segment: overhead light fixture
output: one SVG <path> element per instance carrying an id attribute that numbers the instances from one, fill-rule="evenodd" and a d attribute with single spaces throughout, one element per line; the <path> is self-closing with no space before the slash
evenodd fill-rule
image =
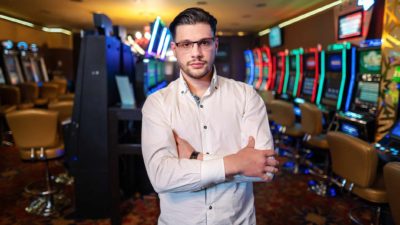
<path id="1" fill-rule="evenodd" d="M 12 22 L 22 25 L 27 26 L 33 28 L 41 28 L 42 31 L 54 33 L 62 33 L 67 35 L 71 35 L 72 33 L 71 31 L 61 28 L 53 28 L 43 27 L 33 24 L 33 23 L 22 20 L 8 16 L 1 14 L 0 15 L 0 19 L 3 19 Z"/>
<path id="2" fill-rule="evenodd" d="M 8 21 L 20 24 L 26 26 L 30 27 L 34 27 L 35 25 L 32 23 L 22 20 L 11 17 L 4 15 L 0 14 L 0 18 Z"/>
<path id="3" fill-rule="evenodd" d="M 336 1 L 309 12 L 286 21 L 279 24 L 277 25 L 281 28 L 287 26 L 304 19 L 331 8 L 340 4 L 344 1 L 342 0 L 338 0 Z M 267 34 L 271 31 L 270 30 L 268 27 L 267 29 L 263 30 L 258 33 L 259 36 L 262 36 Z"/>
<path id="4" fill-rule="evenodd" d="M 67 35 L 71 35 L 72 33 L 71 31 L 61 28 L 52 28 L 42 27 L 42 30 L 46 32 L 55 33 L 62 33 Z"/>

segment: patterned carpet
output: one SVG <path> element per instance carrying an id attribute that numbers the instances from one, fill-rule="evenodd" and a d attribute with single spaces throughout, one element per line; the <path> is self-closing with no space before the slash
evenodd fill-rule
<path id="1" fill-rule="evenodd" d="M 282 170 L 272 183 L 255 183 L 255 192 L 257 219 L 257 224 L 262 225 L 312 225 L 344 225 L 351 224 L 347 216 L 349 208 L 363 204 L 360 200 L 348 195 L 341 195 L 335 198 L 324 198 L 316 195 L 308 191 L 307 182 L 309 178 L 307 175 L 293 175 Z M 44 218 L 28 214 L 23 210 L 28 204 L 29 200 L 29 196 L 24 194 L 24 186 L 29 183 L 39 179 L 42 175 L 43 167 L 36 163 L 32 163 L 22 162 L 19 158 L 17 150 L 10 148 L 0 148 L 0 225 L 7 225 L 15 224 L 24 225 L 42 225 L 46 224 L 51 225 L 106 225 L 110 224 L 110 220 L 106 219 L 100 220 L 75 220 L 69 216 L 73 211 L 72 207 L 67 208 L 60 217 L 50 218 Z M 156 224 L 157 219 L 159 212 L 159 207 L 157 198 L 155 194 L 143 196 L 137 195 L 123 202 L 120 209 L 123 213 L 123 224 L 144 225 Z M 51 170 L 56 173 L 64 172 L 63 171 L 61 162 L 55 161 L 51 163 Z M 65 188 L 67 195 L 72 198 L 73 189 L 71 185 Z"/>

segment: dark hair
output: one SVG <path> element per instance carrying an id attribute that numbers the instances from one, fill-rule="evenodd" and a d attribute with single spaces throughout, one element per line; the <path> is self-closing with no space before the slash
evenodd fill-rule
<path id="1" fill-rule="evenodd" d="M 175 39 L 176 32 L 176 28 L 178 25 L 191 24 L 201 23 L 205 23 L 209 24 L 213 32 L 214 36 L 215 36 L 216 31 L 217 19 L 208 12 L 200 8 L 195 7 L 193 8 L 188 8 L 183 11 L 177 15 L 171 23 L 169 27 L 171 33 L 173 38 Z"/>

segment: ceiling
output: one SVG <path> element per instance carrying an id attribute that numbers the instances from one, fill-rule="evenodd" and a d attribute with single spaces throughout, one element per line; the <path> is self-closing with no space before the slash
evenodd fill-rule
<path id="1" fill-rule="evenodd" d="M 236 32 L 254 33 L 283 21 L 294 17 L 303 13 L 335 1 L 333 0 L 224 0 L 210 0 L 206 1 L 188 0 L 0 0 L 0 13 L 34 23 L 38 25 L 49 27 L 58 27 L 76 31 L 86 28 L 92 28 L 92 13 L 96 12 L 106 14 L 112 21 L 114 25 L 121 25 L 126 27 L 130 31 L 141 30 L 158 16 L 168 25 L 173 20 L 174 16 L 184 9 L 190 7 L 201 7 L 213 14 L 218 20 L 218 30 L 228 34 L 236 34 Z"/>

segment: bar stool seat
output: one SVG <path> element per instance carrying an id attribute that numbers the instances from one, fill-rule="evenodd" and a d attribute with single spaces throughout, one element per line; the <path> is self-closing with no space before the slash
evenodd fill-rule
<path id="1" fill-rule="evenodd" d="M 290 136 L 297 137 L 303 137 L 304 133 L 304 132 L 302 128 L 301 124 L 297 123 L 294 123 L 293 126 L 288 127 L 287 126 L 285 131 L 284 133 Z"/>
<path id="2" fill-rule="evenodd" d="M 387 203 L 387 195 L 385 187 L 384 182 L 383 176 L 378 176 L 377 180 L 369 187 L 365 188 L 361 188 L 355 185 L 352 192 L 356 195 L 363 199 L 366 199 L 371 202 L 376 203 Z"/>
<path id="3" fill-rule="evenodd" d="M 321 134 L 319 135 L 315 135 L 310 137 L 305 143 L 307 145 L 309 145 L 319 149 L 320 150 L 324 150 L 328 151 L 329 149 L 328 140 L 327 142 L 326 136 L 325 134 Z"/>

